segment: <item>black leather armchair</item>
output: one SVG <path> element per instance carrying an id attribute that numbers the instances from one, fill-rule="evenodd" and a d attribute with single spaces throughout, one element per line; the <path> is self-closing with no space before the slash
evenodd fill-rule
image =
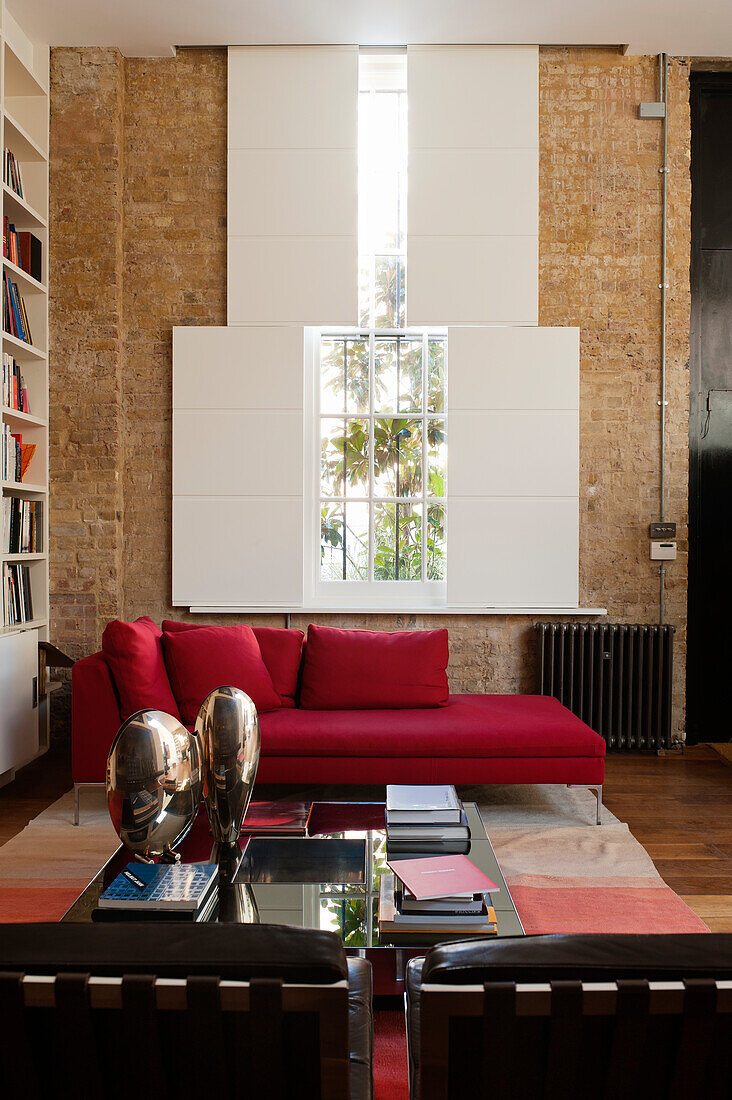
<path id="1" fill-rule="evenodd" d="M 626 1100 L 728 1100 L 732 1095 L 732 935 L 560 935 L 442 944 L 408 963 L 405 994 L 412 1100 L 470 1096 L 498 1100 L 548 1097 Z"/>
<path id="2" fill-rule="evenodd" d="M 371 1100 L 373 1093 L 372 969 L 366 960 L 346 958 L 340 939 L 328 932 L 277 926 L 127 922 L 101 925 L 61 924 L 4 925 L 0 937 L 0 1096 L 7 1100 L 74 1095 L 84 1098 L 181 1098 L 260 1096 L 278 1100 L 294 1096 L 327 1100 Z"/>

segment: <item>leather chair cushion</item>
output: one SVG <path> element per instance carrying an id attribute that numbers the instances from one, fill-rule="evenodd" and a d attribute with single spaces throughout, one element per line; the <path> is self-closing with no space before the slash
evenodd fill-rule
<path id="1" fill-rule="evenodd" d="M 366 959 L 348 957 L 347 961 L 349 992 L 349 1041 L 350 1063 L 350 1100 L 370 1100 L 373 1096 L 373 984 L 371 964 Z"/>
<path id="2" fill-rule="evenodd" d="M 728 934 L 655 934 L 645 935 L 623 934 L 549 935 L 510 938 L 473 940 L 435 946 L 426 956 L 422 976 L 423 982 L 457 984 L 481 984 L 486 981 L 539 982 L 553 980 L 579 980 L 594 981 L 639 978 L 650 980 L 666 980 L 712 976 L 721 979 L 732 979 L 732 938 Z"/>
<path id="3" fill-rule="evenodd" d="M 150 973 L 173 978 L 212 973 L 227 980 L 247 980 L 253 977 L 282 978 L 285 982 L 332 983 L 349 976 L 343 944 L 334 933 L 275 925 L 261 925 L 157 923 L 79 924 L 70 923 L 4 925 L 0 939 L 0 971 L 20 971 L 39 974 L 66 971 L 113 975 Z"/>

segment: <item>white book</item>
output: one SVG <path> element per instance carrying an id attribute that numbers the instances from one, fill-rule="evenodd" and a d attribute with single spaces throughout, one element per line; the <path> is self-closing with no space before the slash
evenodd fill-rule
<path id="1" fill-rule="evenodd" d="M 462 816 L 462 805 L 458 797 L 454 785 L 406 785 L 388 784 L 386 798 L 387 820 L 390 825 L 407 824 L 418 822 L 437 822 L 441 824 L 460 824 Z"/>

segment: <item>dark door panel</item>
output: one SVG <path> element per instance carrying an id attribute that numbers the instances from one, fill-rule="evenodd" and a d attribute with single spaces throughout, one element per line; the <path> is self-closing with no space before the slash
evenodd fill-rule
<path id="1" fill-rule="evenodd" d="M 687 673 L 687 735 L 689 742 L 732 740 L 732 721 L 729 716 L 728 684 L 732 677 L 732 148 L 732 74 L 692 74 L 692 246 L 691 269 L 692 307 L 690 378 L 690 485 L 689 507 L 690 535 Z"/>

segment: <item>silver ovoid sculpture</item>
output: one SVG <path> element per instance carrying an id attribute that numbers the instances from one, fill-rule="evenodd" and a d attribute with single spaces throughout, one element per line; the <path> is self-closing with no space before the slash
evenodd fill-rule
<path id="1" fill-rule="evenodd" d="M 168 863 L 178 858 L 173 849 L 188 831 L 196 816 L 203 791 L 203 770 L 199 742 L 177 719 L 160 710 L 141 710 L 126 720 L 115 737 L 107 762 L 106 787 L 110 817 L 121 840 L 141 859 L 149 860 L 157 856 Z"/>
<path id="2" fill-rule="evenodd" d="M 238 688 L 223 686 L 212 691 L 202 703 L 195 724 L 195 734 L 199 741 L 204 765 L 204 794 L 214 840 L 211 861 L 219 864 L 220 876 L 224 879 L 232 879 L 241 858 L 239 839 L 241 825 L 252 794 L 260 752 L 260 732 L 256 707 L 248 695 Z"/>

